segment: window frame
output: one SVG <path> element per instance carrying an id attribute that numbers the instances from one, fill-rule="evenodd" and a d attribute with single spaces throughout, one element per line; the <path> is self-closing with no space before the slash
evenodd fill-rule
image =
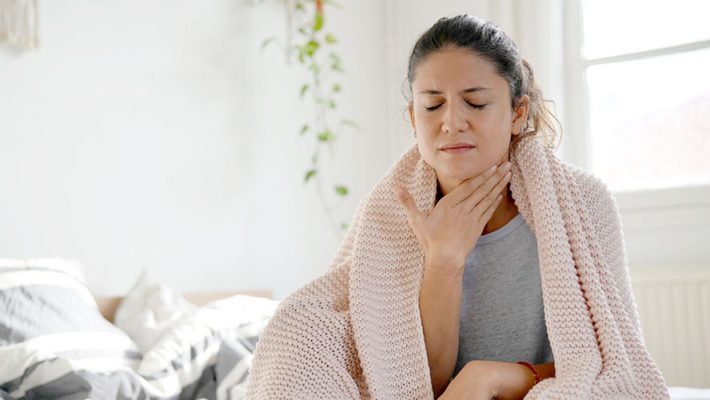
<path id="1" fill-rule="evenodd" d="M 566 145 L 566 152 L 571 161 L 583 168 L 591 171 L 590 121 L 589 108 L 589 93 L 586 77 L 587 70 L 590 66 L 643 59 L 651 57 L 676 54 L 703 49 L 710 49 L 710 40 L 698 41 L 660 48 L 591 59 L 587 59 L 582 55 L 583 31 L 582 0 L 562 1 L 564 42 L 564 96 L 567 100 L 565 105 L 566 109 L 562 124 L 574 135 L 565 135 Z M 626 191 L 614 191 L 613 193 L 622 212 L 648 214 L 653 217 L 654 212 L 660 211 L 696 209 L 700 212 L 706 212 L 710 207 L 710 183 L 702 185 L 688 185 L 669 188 Z"/>

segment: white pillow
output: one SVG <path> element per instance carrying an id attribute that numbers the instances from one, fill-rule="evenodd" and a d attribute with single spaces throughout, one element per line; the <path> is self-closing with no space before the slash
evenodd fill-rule
<path id="1" fill-rule="evenodd" d="M 193 315 L 197 308 L 176 291 L 158 282 L 154 277 L 144 270 L 134 286 L 118 306 L 114 319 L 114 324 L 126 333 L 135 342 L 142 353 L 146 353 L 160 338 L 170 328 L 178 321 L 187 316 Z"/>
<path id="2" fill-rule="evenodd" d="M 13 270 L 18 271 L 31 269 L 40 271 L 41 270 L 61 272 L 77 280 L 81 285 L 86 286 L 86 280 L 81 263 L 76 260 L 65 259 L 58 257 L 53 258 L 42 258 L 20 259 L 4 259 L 0 258 L 0 269 L 7 270 Z M 10 279 L 4 279 L 5 283 L 9 285 Z"/>
<path id="3" fill-rule="evenodd" d="M 154 392 L 166 394 L 179 394 L 183 398 L 199 398 L 205 393 L 216 393 L 219 400 L 240 399 L 245 386 L 253 351 L 260 335 L 279 303 L 275 300 L 247 295 L 238 295 L 211 302 L 199 308 L 186 301 L 178 292 L 157 282 L 153 276 L 144 271 L 135 286 L 126 296 L 118 308 L 114 320 L 115 325 L 124 331 L 137 343 L 143 354 L 142 359 L 136 370 Z"/>
<path id="4" fill-rule="evenodd" d="M 279 303 L 275 300 L 247 295 L 235 295 L 228 298 L 211 302 L 200 308 L 194 314 L 185 316 L 162 335 L 150 350 L 145 353 L 137 371 L 154 387 L 164 392 L 175 392 L 181 390 L 183 394 L 195 387 L 195 383 L 213 379 L 217 385 L 218 399 L 229 399 L 241 397 L 224 397 L 229 393 L 244 386 L 253 351 L 263 329 L 273 315 Z M 245 361 L 232 365 L 227 363 L 243 360 Z M 220 361 L 226 363 L 216 368 Z M 223 375 L 218 371 L 227 371 Z M 238 374 L 230 372 L 235 369 Z"/>

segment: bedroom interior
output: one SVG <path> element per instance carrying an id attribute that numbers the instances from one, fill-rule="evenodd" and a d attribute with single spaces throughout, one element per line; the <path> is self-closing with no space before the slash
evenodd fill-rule
<path id="1" fill-rule="evenodd" d="M 357 206 L 413 141 L 402 93 L 408 54 L 415 38 L 438 17 L 466 13 L 492 19 L 512 35 L 530 61 L 564 129 L 557 154 L 608 181 L 619 207 L 633 291 L 648 351 L 663 374 L 673 400 L 710 399 L 710 160 L 710 123 L 700 118 L 710 107 L 710 80 L 699 79 L 710 64 L 710 29 L 703 18 L 710 10 L 704 1 L 478 0 L 408 1 L 222 0 L 208 3 L 127 0 L 119 2 L 81 0 L 66 4 L 36 0 L 0 0 L 0 398 L 50 397 L 84 379 L 96 385 L 123 387 L 125 396 L 243 399 L 255 344 L 280 302 L 329 268 Z M 338 54 L 323 61 L 323 87 L 332 97 L 311 98 L 313 71 L 285 52 L 289 43 L 299 45 L 298 24 L 323 23 L 321 48 Z M 325 21 L 310 20 L 317 7 L 325 8 Z M 640 6 L 648 14 L 626 29 Z M 659 101 L 638 101 L 656 96 L 660 86 L 667 92 Z M 669 27 L 654 29 L 661 17 Z M 293 9 L 303 3 L 303 16 Z M 670 128 L 682 133 L 668 138 Z"/>

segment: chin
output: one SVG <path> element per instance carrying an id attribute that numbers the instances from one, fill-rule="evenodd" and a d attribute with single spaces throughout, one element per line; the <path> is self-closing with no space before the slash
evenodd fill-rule
<path id="1" fill-rule="evenodd" d="M 477 172 L 477 170 L 472 169 L 465 171 L 459 171 L 453 172 L 445 171 L 441 173 L 436 173 L 440 180 L 443 179 L 449 181 L 453 181 L 462 182 L 468 179 L 476 176 L 483 171 Z"/>
<path id="2" fill-rule="evenodd" d="M 452 165 L 447 165 L 441 168 L 442 173 L 447 176 L 453 179 L 459 179 L 464 180 L 478 175 L 485 172 L 486 166 L 485 164 L 478 162 L 468 162 L 464 164 L 460 163 Z"/>

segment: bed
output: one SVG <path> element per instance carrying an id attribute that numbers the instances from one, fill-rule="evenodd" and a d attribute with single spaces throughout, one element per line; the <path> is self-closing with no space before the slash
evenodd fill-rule
<path id="1" fill-rule="evenodd" d="M 271 299 L 273 294 L 270 290 L 262 289 L 254 290 L 230 291 L 200 292 L 193 292 L 183 293 L 182 296 L 190 303 L 196 306 L 202 306 L 214 301 L 225 299 L 237 295 L 246 295 Z M 113 322 L 119 304 L 124 300 L 125 296 L 114 296 L 106 297 L 104 296 L 94 297 L 100 312 L 107 321 Z"/>
<path id="2" fill-rule="evenodd" d="M 243 398 L 253 352 L 260 335 L 278 305 L 268 289 L 178 294 L 145 272 L 124 297 L 94 297 L 88 289 L 79 267 L 65 260 L 23 260 L 0 260 L 0 399 L 8 400 L 32 398 L 153 399 L 207 399 L 234 400 Z M 710 389 L 671 387 L 670 392 L 673 400 L 710 400 Z"/>
<path id="3" fill-rule="evenodd" d="M 78 264 L 64 260 L 43 259 L 38 260 L 0 260 L 0 399 L 7 400 L 38 398 L 61 399 L 209 399 L 230 400 L 243 399 L 254 349 L 259 336 L 278 305 L 267 289 L 182 294 L 162 284 L 145 272 L 124 297 L 93 297 Z"/>
<path id="4" fill-rule="evenodd" d="M 710 389 L 693 388 L 681 387 L 674 387 L 669 387 L 669 392 L 672 400 L 710 400 Z"/>

